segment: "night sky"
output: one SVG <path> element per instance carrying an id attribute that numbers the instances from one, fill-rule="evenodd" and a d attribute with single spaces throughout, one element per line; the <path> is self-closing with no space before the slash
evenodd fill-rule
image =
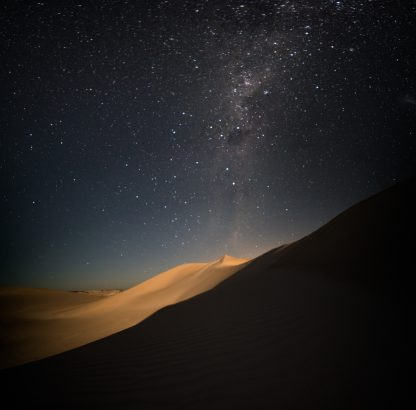
<path id="1" fill-rule="evenodd" d="M 128 287 L 174 265 L 191 261 L 210 261 L 224 254 L 251 258 L 274 247 L 306 235 L 354 203 L 414 173 L 416 140 L 415 37 L 416 5 L 415 1 L 219 1 L 110 1 L 59 2 L 3 1 L 0 6 L 0 68 L 1 208 L 1 284 L 73 289 Z"/>

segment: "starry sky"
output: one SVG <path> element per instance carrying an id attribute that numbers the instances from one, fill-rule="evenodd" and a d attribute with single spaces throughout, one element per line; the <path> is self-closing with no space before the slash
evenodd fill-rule
<path id="1" fill-rule="evenodd" d="M 1 229 L 1 284 L 73 289 L 128 287 L 174 265 L 190 261 L 210 261 L 224 254 L 251 258 L 274 247 L 306 235 L 358 201 L 415 173 L 416 94 L 414 72 L 416 63 L 414 48 L 416 8 L 415 1 L 325 0 L 273 1 L 189 0 L 41 2 L 15 0 L 0 3 L 0 46 Z"/>

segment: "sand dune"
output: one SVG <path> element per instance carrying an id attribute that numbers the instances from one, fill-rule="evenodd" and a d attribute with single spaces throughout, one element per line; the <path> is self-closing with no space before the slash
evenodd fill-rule
<path id="1" fill-rule="evenodd" d="M 244 266 L 247 260 L 225 256 L 211 263 L 196 263 L 177 266 L 125 291 L 114 294 L 106 292 L 70 292 L 35 289 L 0 289 L 0 304 L 2 308 L 0 314 L 1 334 L 0 338 L 1 356 L 1 367 L 7 367 L 39 359 L 83 345 L 137 324 L 161 308 L 187 299 L 212 288 Z"/>
<path id="2" fill-rule="evenodd" d="M 252 261 L 213 289 L 188 300 L 163 308 L 138 325 L 65 353 L 0 372 L 0 383 L 7 392 L 17 387 L 19 394 L 12 397 L 17 409 L 30 405 L 45 408 L 62 408 L 219 409 L 379 409 L 415 408 L 413 366 L 415 341 L 413 326 L 415 314 L 414 292 L 416 281 L 411 262 L 415 253 L 416 210 L 416 182 L 411 181 L 396 186 L 353 207 L 319 230 L 300 241 L 268 252 Z"/>
<path id="3" fill-rule="evenodd" d="M 28 319 L 42 318 L 69 308 L 74 308 L 82 305 L 100 300 L 103 294 L 97 292 L 93 293 L 87 292 L 71 292 L 45 289 L 27 288 L 19 288 L 0 288 L 0 313 L 1 321 L 12 319 L 17 319 L 23 316 Z"/>

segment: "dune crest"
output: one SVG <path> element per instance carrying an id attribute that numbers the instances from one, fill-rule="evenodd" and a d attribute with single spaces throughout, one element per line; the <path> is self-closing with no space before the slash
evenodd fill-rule
<path id="1" fill-rule="evenodd" d="M 136 325 L 163 307 L 183 301 L 211 289 L 245 266 L 250 261 L 225 255 L 212 263 L 190 263 L 177 266 L 159 274 L 125 291 L 108 296 L 97 295 L 89 293 L 56 291 L 43 289 L 21 289 L 13 288 L 0 290 L 0 302 L 2 306 L 0 321 L 2 330 L 0 338 L 1 351 L 0 369 L 40 359 L 78 347 Z"/>

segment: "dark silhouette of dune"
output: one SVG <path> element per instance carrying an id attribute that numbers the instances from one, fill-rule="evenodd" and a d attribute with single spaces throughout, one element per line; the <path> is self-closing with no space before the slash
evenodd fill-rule
<path id="1" fill-rule="evenodd" d="M 412 408 L 413 396 L 414 339 L 412 335 L 415 314 L 413 266 L 403 264 L 413 261 L 414 251 L 416 183 L 412 180 L 400 184 L 354 206 L 320 229 L 298 242 L 268 252 L 213 289 L 186 301 L 164 308 L 137 326 L 68 352 L 36 362 L 3 371 L 1 382 L 5 392 L 17 391 L 12 400 L 16 407 L 29 404 L 47 408 L 107 408 L 168 409 L 173 408 L 206 409 L 370 409 Z"/>
<path id="2" fill-rule="evenodd" d="M 354 274 L 353 267 L 359 267 L 357 278 L 368 279 L 365 274 L 363 278 L 363 268 L 366 267 L 368 274 L 377 274 L 376 268 L 384 267 L 386 263 L 394 266 L 398 262 L 397 258 L 408 257 L 404 252 L 404 248 L 412 245 L 414 234 L 411 230 L 414 219 L 412 208 L 415 204 L 414 195 L 414 181 L 407 181 L 378 194 L 345 211 L 323 227 L 288 247 L 275 260 L 275 267 L 292 266 L 303 266 L 313 269 L 313 268 L 346 271 L 349 278 Z"/>

